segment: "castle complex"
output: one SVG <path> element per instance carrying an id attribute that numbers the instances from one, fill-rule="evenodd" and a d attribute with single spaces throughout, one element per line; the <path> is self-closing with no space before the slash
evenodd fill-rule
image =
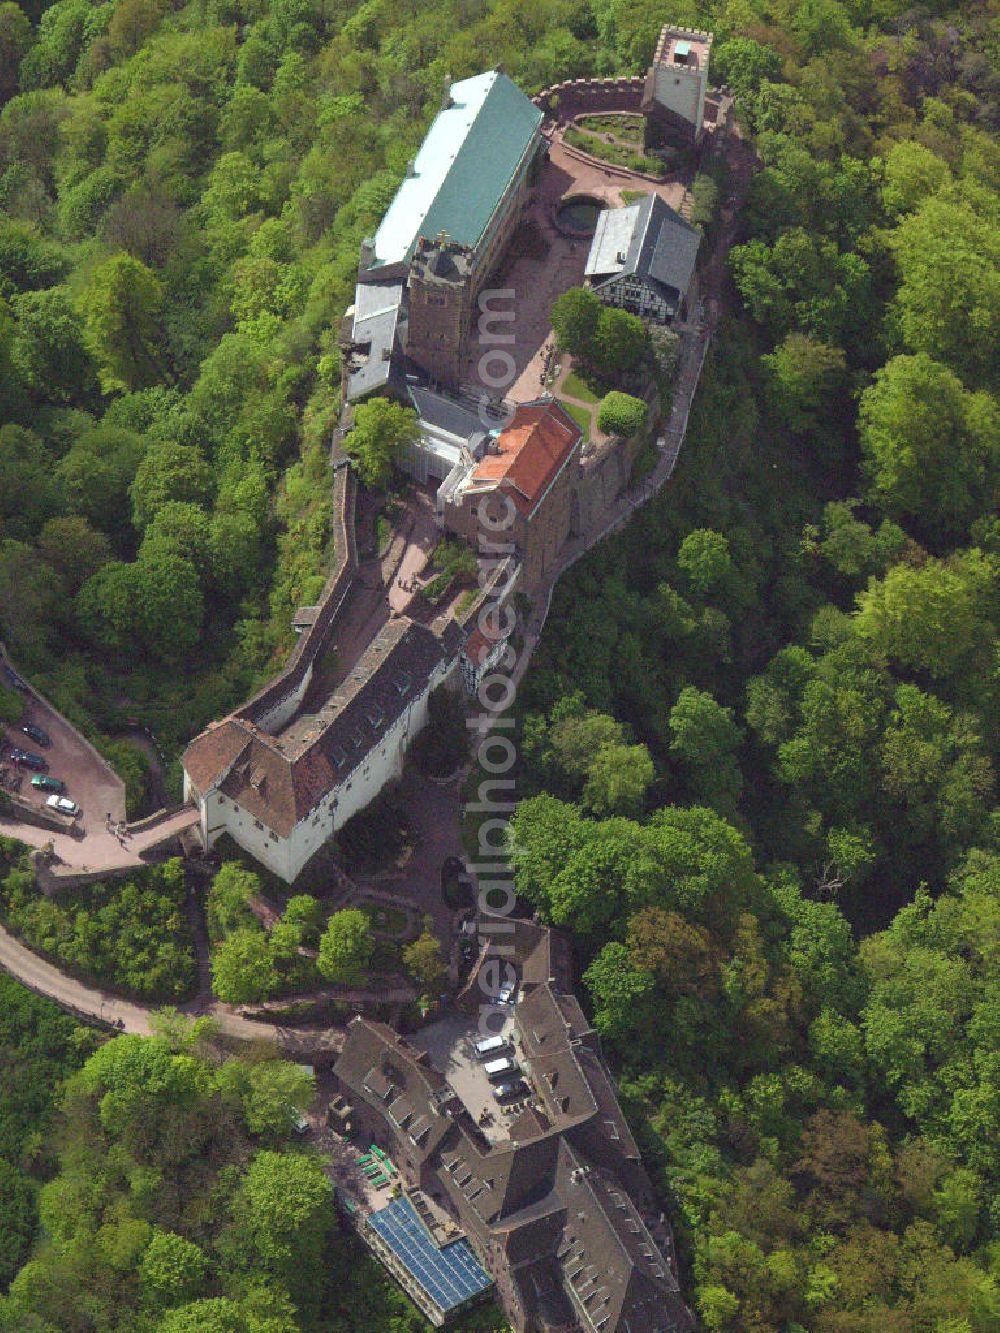
<path id="1" fill-rule="evenodd" d="M 390 395 L 416 410 L 420 435 L 399 462 L 418 482 L 434 487 L 434 518 L 441 532 L 474 545 L 486 514 L 505 507 L 513 519 L 504 536 L 511 552 L 493 579 L 507 597 L 516 586 L 529 594 L 550 575 L 568 541 L 587 529 L 627 483 L 631 458 L 625 449 L 607 448 L 600 459 L 585 459 L 583 432 L 564 407 L 549 395 L 510 403 L 471 392 L 461 381 L 478 321 L 478 299 L 533 200 L 549 149 L 543 110 L 498 69 L 454 83 L 374 235 L 362 243 L 354 302 L 341 328 L 344 418 L 338 438 L 349 428 L 353 405 L 374 394 Z M 286 668 L 258 696 L 194 739 L 183 756 L 185 800 L 197 805 L 206 849 L 224 832 L 289 883 L 323 844 L 400 772 L 409 745 L 426 720 L 428 695 L 438 684 L 455 681 L 473 690 L 502 649 L 475 627 L 476 601 L 462 622 L 443 616 L 428 625 L 386 615 L 362 655 L 344 663 L 344 677 L 325 695 L 314 680 L 314 666 L 336 645 L 357 598 L 353 475 L 341 450 L 335 451 L 334 520 L 337 565 L 316 608 L 303 608 L 296 623 L 303 634 Z M 698 233 L 653 192 L 638 204 L 601 211 L 583 276 L 601 300 L 662 324 L 684 317 L 694 298 Z M 711 35 L 666 27 L 643 87 L 643 109 L 656 134 L 697 141 L 704 105 Z"/>
<path id="2" fill-rule="evenodd" d="M 536 237 L 557 225 L 537 202 L 552 148 L 551 100 L 530 101 L 500 70 L 454 83 L 376 232 L 362 243 L 355 298 L 341 325 L 343 412 L 333 449 L 334 567 L 317 604 L 296 613 L 300 638 L 285 668 L 251 700 L 192 740 L 183 757 L 185 800 L 196 806 L 206 850 L 224 833 L 289 884 L 324 844 L 401 772 L 408 747 L 428 718 L 430 692 L 444 684 L 474 692 L 505 651 L 496 612 L 515 590 L 545 591 L 574 539 L 605 530 L 601 521 L 628 485 L 632 458 L 626 442 L 601 436 L 596 448 L 566 406 L 536 387 L 504 399 L 464 383 L 479 322 L 479 298 L 530 208 Z M 356 1193 L 341 1179 L 337 1195 L 347 1217 L 434 1324 L 441 1325 L 494 1288 L 516 1333 L 686 1333 L 694 1322 L 679 1293 L 674 1246 L 590 1025 L 570 990 L 565 944 L 539 926 L 511 921 L 519 992 L 504 1021 L 505 1067 L 521 1070 L 524 1105 L 496 1107 L 509 1093 L 485 1081 L 491 1070 L 468 1060 L 474 1037 L 465 1036 L 441 1055 L 377 1022 L 355 1018 L 334 1071 L 337 1096 L 331 1106 L 348 1143 L 372 1143 L 370 1154 L 353 1159 L 378 1186 L 394 1196 L 374 1206 L 364 1180 Z M 419 431 L 398 464 L 425 488 L 427 525 L 475 548 L 499 511 L 508 513 L 501 550 L 480 564 L 480 592 L 431 618 L 407 601 L 393 608 L 381 580 L 360 580 L 355 538 L 356 479 L 342 445 L 358 402 L 384 394 L 414 409 Z M 700 234 L 652 188 L 636 203 L 608 187 L 586 255 L 566 236 L 556 277 L 587 283 L 602 302 L 681 329 L 697 304 L 695 267 Z M 624 96 L 645 115 L 648 142 L 697 146 L 702 134 L 711 34 L 665 27 L 646 79 L 602 83 L 600 97 Z M 454 1073 L 465 1058 L 468 1085 L 459 1096 Z"/>

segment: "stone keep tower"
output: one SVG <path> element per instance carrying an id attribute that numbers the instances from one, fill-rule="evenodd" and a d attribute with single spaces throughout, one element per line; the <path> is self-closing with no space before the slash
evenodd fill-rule
<path id="1" fill-rule="evenodd" d="M 647 142 L 673 141 L 686 145 L 699 143 L 702 133 L 710 51 L 713 35 L 707 32 L 667 26 L 661 31 L 653 61 L 647 73 L 643 96 L 642 109 L 647 119 Z"/>
<path id="2" fill-rule="evenodd" d="M 472 253 L 467 247 L 456 244 L 442 234 L 431 241 L 421 238 L 411 261 L 408 285 L 408 326 L 406 340 L 406 352 L 409 358 L 435 380 L 453 390 L 458 388 L 468 341 L 473 294 L 472 269 Z"/>

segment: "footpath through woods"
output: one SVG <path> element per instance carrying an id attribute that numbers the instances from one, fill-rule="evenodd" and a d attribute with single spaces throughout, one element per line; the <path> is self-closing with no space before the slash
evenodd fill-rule
<path id="1" fill-rule="evenodd" d="M 0 925 L 0 968 L 34 992 L 55 1002 L 71 1014 L 92 1025 L 147 1036 L 153 1032 L 153 1016 L 164 1006 L 132 1001 L 70 976 L 16 940 L 4 927 Z M 276 1023 L 245 1018 L 231 1006 L 203 995 L 175 1008 L 188 1017 L 210 1017 L 224 1036 L 241 1041 L 271 1041 L 289 1055 L 309 1056 L 338 1051 L 344 1036 L 339 1029 L 294 1029 Z"/>

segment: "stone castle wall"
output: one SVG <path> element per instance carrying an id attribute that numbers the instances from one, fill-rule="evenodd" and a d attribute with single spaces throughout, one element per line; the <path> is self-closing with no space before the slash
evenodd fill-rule
<path id="1" fill-rule="evenodd" d="M 322 593 L 314 622 L 300 637 L 282 671 L 255 695 L 236 710 L 234 714 L 268 732 L 279 729 L 294 714 L 311 683 L 313 664 L 326 648 L 330 633 L 351 587 L 357 568 L 357 557 L 354 517 L 357 481 L 345 458 L 334 462 L 333 503 L 333 529 L 335 564 Z"/>
<path id="2" fill-rule="evenodd" d="M 534 103 L 548 115 L 561 121 L 571 120 L 575 115 L 610 111 L 641 112 L 645 80 L 644 76 L 571 80 L 547 87 L 533 98 Z"/>

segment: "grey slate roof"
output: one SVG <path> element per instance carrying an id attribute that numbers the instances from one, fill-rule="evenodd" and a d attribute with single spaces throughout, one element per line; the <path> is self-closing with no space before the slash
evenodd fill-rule
<path id="1" fill-rule="evenodd" d="M 361 280 L 356 286 L 352 341 L 368 349 L 362 361 L 348 375 L 348 399 L 354 401 L 388 385 L 399 373 L 401 334 L 405 320 L 404 287 L 402 282 L 376 283 Z"/>
<path id="2" fill-rule="evenodd" d="M 408 396 L 421 421 L 445 433 L 468 440 L 482 432 L 484 428 L 478 416 L 457 400 L 426 386 L 412 383 L 407 386 Z"/>
<path id="3" fill-rule="evenodd" d="M 603 210 L 599 216 L 585 271 L 595 289 L 607 282 L 623 276 L 632 276 L 649 281 L 659 287 L 666 298 L 673 301 L 683 297 L 690 284 L 700 241 L 700 233 L 665 203 L 659 195 L 651 194 L 628 208 Z"/>

